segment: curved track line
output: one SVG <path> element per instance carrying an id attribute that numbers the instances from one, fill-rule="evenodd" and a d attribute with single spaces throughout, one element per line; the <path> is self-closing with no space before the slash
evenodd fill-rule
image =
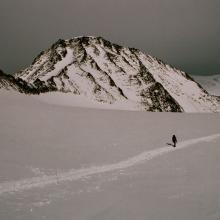
<path id="1" fill-rule="evenodd" d="M 144 152 L 138 155 L 117 163 L 100 166 L 85 168 L 77 170 L 72 169 L 66 172 L 59 173 L 56 175 L 51 175 L 31 178 L 15 181 L 7 182 L 0 184 L 0 195 L 4 193 L 21 192 L 19 191 L 29 190 L 33 188 L 38 188 L 53 184 L 60 183 L 67 181 L 71 181 L 80 179 L 89 176 L 117 170 L 131 167 L 147 160 L 150 160 L 161 155 L 178 150 L 180 150 L 190 146 L 194 144 L 206 141 L 209 142 L 215 139 L 220 138 L 220 133 L 216 134 L 199 138 L 187 140 L 179 143 L 177 148 L 169 147 L 168 146 Z"/>

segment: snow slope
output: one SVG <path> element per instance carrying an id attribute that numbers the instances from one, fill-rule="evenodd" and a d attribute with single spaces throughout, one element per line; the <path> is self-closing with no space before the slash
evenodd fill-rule
<path id="1" fill-rule="evenodd" d="M 33 98 L 45 103 L 56 105 L 66 106 L 79 107 L 87 108 L 104 109 L 111 110 L 109 109 L 122 110 L 138 111 L 142 110 L 144 111 L 145 109 L 136 103 L 128 100 L 118 101 L 117 101 L 113 104 L 107 103 L 97 102 L 83 95 L 78 95 L 70 93 L 54 92 L 50 92 L 48 93 L 43 93 L 37 96 L 32 96 Z"/>
<path id="2" fill-rule="evenodd" d="M 211 94 L 215 95 L 220 96 L 220 75 L 218 74 L 219 75 L 203 76 L 198 76 L 196 75 L 192 77 L 198 82 Z"/>
<path id="3" fill-rule="evenodd" d="M 52 105 L 43 102 L 33 97 L 5 91 L 1 91 L 0 96 L 1 103 L 0 114 L 0 208 L 0 219 L 21 219 L 25 220 L 46 219 L 50 220 L 67 219 L 87 220 L 134 219 L 180 219 L 211 220 L 220 218 L 219 187 L 220 181 L 219 177 L 220 157 L 219 144 L 220 118 L 218 114 L 196 114 L 158 113 L 103 110 Z M 178 137 L 178 144 L 176 149 L 169 145 L 173 132 Z"/>
<path id="4" fill-rule="evenodd" d="M 74 169 L 69 171 L 56 173 L 55 175 L 45 175 L 41 177 L 36 177 L 27 179 L 23 179 L 18 181 L 6 182 L 0 185 L 0 194 L 7 193 L 13 193 L 31 189 L 44 187 L 53 184 L 62 183 L 68 181 L 72 181 L 77 180 L 93 175 L 105 173 L 128 168 L 139 164 L 144 162 L 147 160 L 155 159 L 154 158 L 174 151 L 183 149 L 192 145 L 202 142 L 209 142 L 220 138 L 220 133 L 218 134 L 210 135 L 205 137 L 197 138 L 192 139 L 178 143 L 178 148 L 172 148 L 169 146 L 147 151 L 126 160 L 117 163 L 100 166 L 96 166 L 87 168 L 78 169 L 78 170 Z"/>
<path id="5" fill-rule="evenodd" d="M 31 66 L 17 73 L 16 77 L 22 79 L 33 86 L 37 88 L 39 92 L 57 91 L 71 94 L 80 95 L 95 102 L 111 104 L 114 108 L 114 103 L 129 103 L 133 103 L 133 108 L 141 110 L 152 111 L 179 112 L 216 112 L 220 111 L 220 99 L 210 95 L 184 72 L 176 69 L 152 56 L 147 55 L 136 49 L 123 47 L 112 43 L 100 37 L 79 37 L 68 40 L 59 40 L 48 49 L 42 52 L 35 59 Z"/>

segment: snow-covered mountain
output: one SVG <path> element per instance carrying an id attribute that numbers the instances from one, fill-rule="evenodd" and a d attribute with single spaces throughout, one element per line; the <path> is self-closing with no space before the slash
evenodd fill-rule
<path id="1" fill-rule="evenodd" d="M 19 80 L 20 79 L 16 79 L 11 75 L 5 74 L 1 69 L 0 71 L 0 89 L 9 90 L 17 91 L 19 92 L 23 92 L 21 93 L 25 92 L 25 89 L 27 85 L 27 83 L 21 79 Z"/>
<path id="2" fill-rule="evenodd" d="M 185 73 L 172 67 L 153 57 L 145 54 L 136 49 L 123 47 L 112 43 L 100 37 L 78 37 L 68 40 L 59 40 L 48 49 L 42 52 L 34 61 L 31 66 L 26 69 L 15 74 L 16 78 L 20 78 L 35 87 L 39 92 L 58 91 L 67 93 L 71 93 L 85 97 L 96 102 L 106 103 L 112 105 L 119 102 L 130 103 L 136 108 L 140 110 L 154 111 L 191 112 L 215 112 L 220 110 L 219 98 L 210 95 L 198 84 L 194 81 Z"/>
<path id="3" fill-rule="evenodd" d="M 17 85 L 17 81 L 15 80 L 13 76 L 7 75 L 1 70 L 0 71 L 0 89 L 11 90 L 13 90 L 20 91 L 20 87 Z"/>
<path id="4" fill-rule="evenodd" d="M 197 81 L 211 94 L 215 95 L 220 96 L 220 75 L 218 74 L 219 75 L 214 75 L 206 76 L 196 75 L 192 77 Z"/>
<path id="5" fill-rule="evenodd" d="M 39 94 L 38 89 L 33 86 L 20 78 L 15 78 L 14 76 L 6 74 L 1 70 L 0 71 L 0 89 L 2 89 L 12 91 L 16 91 L 21 93 L 32 94 Z"/>

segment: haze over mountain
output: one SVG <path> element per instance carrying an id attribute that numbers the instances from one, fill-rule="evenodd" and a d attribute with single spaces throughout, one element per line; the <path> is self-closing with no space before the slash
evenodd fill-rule
<path id="1" fill-rule="evenodd" d="M 203 76 L 197 75 L 199 76 L 194 75 L 193 78 L 198 82 L 211 94 L 215 95 L 220 96 L 220 75 L 216 75 L 218 74 L 214 75 L 208 76 Z"/>

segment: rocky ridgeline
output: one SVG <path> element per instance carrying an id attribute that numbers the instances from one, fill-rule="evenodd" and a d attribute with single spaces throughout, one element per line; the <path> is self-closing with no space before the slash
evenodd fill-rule
<path id="1" fill-rule="evenodd" d="M 20 78 L 15 78 L 14 76 L 6 74 L 1 70 L 0 71 L 0 89 L 10 90 L 12 91 L 16 91 L 21 93 L 32 94 L 39 94 L 39 93 L 38 89 L 29 84 Z"/>
<path id="2" fill-rule="evenodd" d="M 135 104 L 140 110 L 153 111 L 178 112 L 187 112 L 192 109 L 204 112 L 212 112 L 219 111 L 219 101 L 217 97 L 209 95 L 201 86 L 185 73 L 166 64 L 154 57 L 147 55 L 136 49 L 119 46 L 106 40 L 101 37 L 78 37 L 68 40 L 59 40 L 48 49 L 40 53 L 34 60 L 31 66 L 15 74 L 15 78 L 12 77 L 15 82 L 21 81 L 24 87 L 28 87 L 20 91 L 27 93 L 40 93 L 54 91 L 58 91 L 66 93 L 72 93 L 78 95 L 82 95 L 94 101 L 111 104 L 118 102 L 128 101 Z"/>

